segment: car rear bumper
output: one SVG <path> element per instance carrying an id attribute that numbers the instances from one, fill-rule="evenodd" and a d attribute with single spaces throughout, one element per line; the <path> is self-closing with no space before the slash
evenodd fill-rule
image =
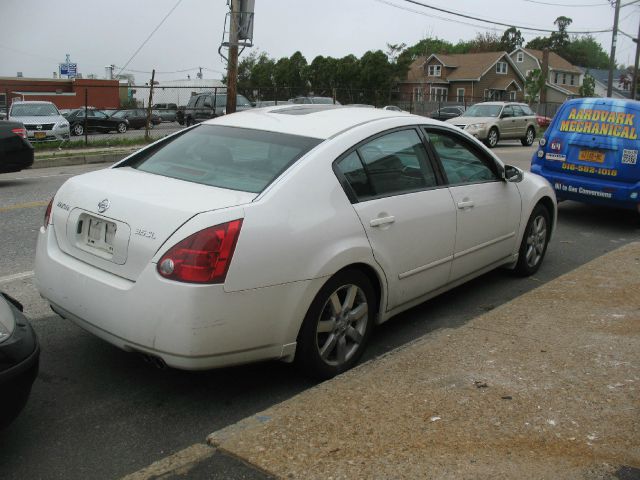
<path id="1" fill-rule="evenodd" d="M 534 163 L 531 168 L 531 172 L 538 174 L 547 179 L 554 189 L 559 200 L 569 200 L 628 209 L 640 211 L 640 181 L 634 184 L 610 181 L 582 176 L 566 174 L 555 170 L 550 170 Z"/>
<path id="2" fill-rule="evenodd" d="M 236 292 L 226 292 L 222 285 L 195 285 L 166 280 L 157 273 L 155 264 L 149 264 L 134 283 L 87 264 L 61 251 L 56 244 L 54 228 L 45 230 L 41 228 L 38 238 L 35 269 L 37 286 L 42 296 L 49 301 L 54 311 L 95 335 L 125 350 L 146 354 L 161 358 L 168 366 L 190 370 L 205 369 L 289 356 L 294 352 L 297 333 L 310 301 L 310 292 L 319 287 L 323 279 L 303 281 Z"/>

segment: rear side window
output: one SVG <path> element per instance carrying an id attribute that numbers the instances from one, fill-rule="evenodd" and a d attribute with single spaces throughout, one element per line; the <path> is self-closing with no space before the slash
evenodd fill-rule
<path id="1" fill-rule="evenodd" d="M 436 176 L 428 160 L 425 148 L 418 134 L 414 129 L 409 129 L 390 133 L 376 138 L 362 145 L 338 162 L 336 166 L 349 185 L 359 201 L 372 197 L 386 196 L 407 193 L 422 189 L 436 186 Z"/>
<path id="2" fill-rule="evenodd" d="M 319 139 L 264 131 L 213 125 L 201 125 L 176 137 L 158 149 L 140 157 L 134 157 L 120 167 L 130 166 L 139 170 L 164 176 L 227 189 L 259 193 L 299 158 L 323 140 Z"/>

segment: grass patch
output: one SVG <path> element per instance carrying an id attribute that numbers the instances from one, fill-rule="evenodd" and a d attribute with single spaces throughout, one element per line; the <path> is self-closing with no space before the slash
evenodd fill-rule
<path id="1" fill-rule="evenodd" d="M 68 150 L 91 148 L 133 146 L 145 145 L 153 142 L 162 137 L 151 137 L 147 142 L 143 136 L 142 137 L 126 138 L 102 139 L 89 140 L 88 144 L 85 144 L 84 139 L 61 142 L 46 142 L 40 143 L 36 142 L 32 142 L 35 151 Z"/>

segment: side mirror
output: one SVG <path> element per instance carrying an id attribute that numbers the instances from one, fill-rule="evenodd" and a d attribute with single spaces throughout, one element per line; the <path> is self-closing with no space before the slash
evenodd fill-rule
<path id="1" fill-rule="evenodd" d="M 506 182 L 515 183 L 520 183 L 523 179 L 523 171 L 517 167 L 509 165 L 505 165 L 503 173 L 503 177 Z"/>

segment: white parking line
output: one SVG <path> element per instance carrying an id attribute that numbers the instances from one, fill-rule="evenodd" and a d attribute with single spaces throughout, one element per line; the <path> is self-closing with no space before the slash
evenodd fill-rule
<path id="1" fill-rule="evenodd" d="M 33 277 L 34 275 L 34 271 L 26 271 L 28 272 L 24 272 L 6 276 L 2 277 L 0 277 L 0 284 L 8 283 L 14 281 Z"/>

